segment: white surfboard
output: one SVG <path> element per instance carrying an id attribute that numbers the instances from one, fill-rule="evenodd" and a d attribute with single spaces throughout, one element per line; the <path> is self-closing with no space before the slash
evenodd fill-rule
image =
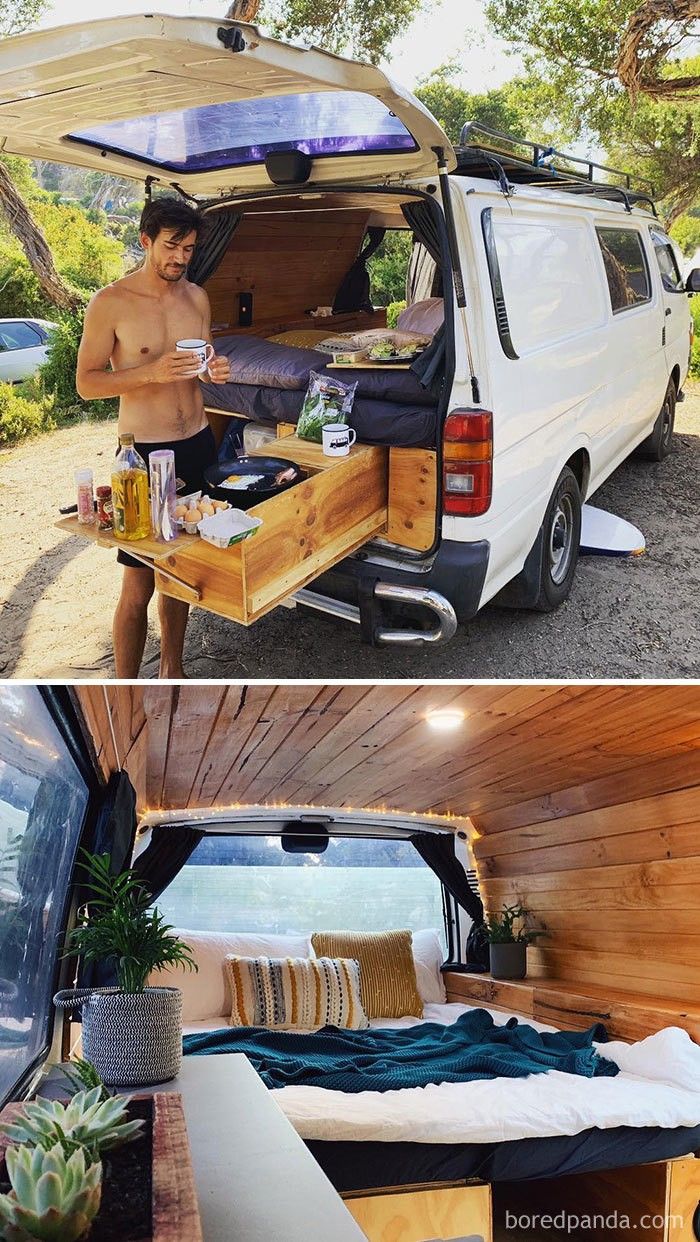
<path id="1" fill-rule="evenodd" d="M 582 521 L 580 543 L 580 555 L 628 556 L 641 555 L 645 550 L 646 545 L 644 536 L 640 530 L 625 520 L 589 504 L 584 504 L 582 510 Z"/>

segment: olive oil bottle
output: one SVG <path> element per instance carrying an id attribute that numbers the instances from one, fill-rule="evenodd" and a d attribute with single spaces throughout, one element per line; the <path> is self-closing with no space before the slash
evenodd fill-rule
<path id="1" fill-rule="evenodd" d="M 148 476 L 146 464 L 134 447 L 134 434 L 124 433 L 119 436 L 120 449 L 115 460 L 111 479 L 113 514 L 113 530 L 116 538 L 131 541 L 147 537 L 151 531 Z"/>

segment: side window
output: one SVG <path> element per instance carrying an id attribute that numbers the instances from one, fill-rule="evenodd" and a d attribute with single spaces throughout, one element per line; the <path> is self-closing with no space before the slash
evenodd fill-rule
<path id="1" fill-rule="evenodd" d="M 650 228 L 650 233 L 664 288 L 667 292 L 685 292 L 685 286 L 670 239 L 659 230 L 654 228 Z"/>
<path id="2" fill-rule="evenodd" d="M 0 330 L 0 340 L 6 350 L 11 350 L 36 347 L 42 343 L 41 335 L 34 329 L 24 322 L 19 321 L 4 324 Z"/>
<path id="3" fill-rule="evenodd" d="M 633 229 L 598 228 L 596 231 L 606 272 L 613 313 L 630 309 L 651 299 L 650 279 L 646 260 L 639 233 Z"/>
<path id="4" fill-rule="evenodd" d="M 592 277 L 593 243 L 586 221 L 569 218 L 547 221 L 514 218 L 496 209 L 483 212 L 482 223 L 498 328 L 504 350 L 508 356 L 519 357 L 554 344 L 605 322 L 605 308 L 599 285 Z M 505 328 L 509 332 L 511 352 L 504 337 Z"/>
<path id="5" fill-rule="evenodd" d="M 38 688 L 7 683 L 0 686 L 0 1106 L 37 1062 L 50 1043 L 51 999 L 56 984 L 55 973 L 65 925 L 68 888 L 88 801 L 87 788 Z"/>

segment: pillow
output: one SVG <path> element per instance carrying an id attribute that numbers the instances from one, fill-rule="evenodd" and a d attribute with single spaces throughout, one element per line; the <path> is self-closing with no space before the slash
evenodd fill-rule
<path id="1" fill-rule="evenodd" d="M 362 1005 L 369 1018 L 414 1016 L 423 1017 L 423 1005 L 418 992 L 411 942 L 412 938 L 409 930 L 374 933 L 332 932 L 316 932 L 310 939 L 317 956 L 346 957 L 359 961 Z"/>
<path id="2" fill-rule="evenodd" d="M 369 1023 L 360 999 L 360 975 L 358 963 L 349 959 L 244 957 L 232 955 L 225 958 L 232 996 L 230 1026 L 261 1026 L 279 1029 L 315 1029 L 328 1025 L 350 1029 L 367 1029 Z"/>
<path id="3" fill-rule="evenodd" d="M 177 933 L 190 947 L 199 969 L 197 973 L 178 968 L 167 968 L 159 972 L 152 972 L 148 980 L 149 986 L 169 986 L 181 989 L 183 996 L 183 1022 L 188 1023 L 230 1015 L 232 1003 L 228 976 L 224 961 L 226 955 L 234 954 L 243 956 L 298 957 L 310 956 L 311 950 L 308 936 L 275 934 L 265 935 L 230 932 L 192 931 L 177 929 Z"/>
<path id="4" fill-rule="evenodd" d="M 418 931 L 413 933 L 412 946 L 419 995 L 424 1003 L 445 1004 L 447 1000 L 444 979 L 440 969 L 445 956 L 438 933 L 432 929 Z"/>
<path id="5" fill-rule="evenodd" d="M 444 321 L 444 302 L 442 298 L 430 298 L 412 304 L 406 307 L 400 314 L 397 321 L 397 328 L 403 331 L 409 331 L 432 336 L 438 331 Z"/>

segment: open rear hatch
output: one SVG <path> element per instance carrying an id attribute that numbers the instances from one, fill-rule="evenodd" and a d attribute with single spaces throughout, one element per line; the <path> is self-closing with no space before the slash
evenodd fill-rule
<path id="1" fill-rule="evenodd" d="M 265 159 L 271 152 L 296 151 L 311 159 L 309 183 L 389 183 L 436 175 L 436 147 L 445 150 L 448 169 L 457 164 L 450 142 L 431 114 L 414 97 L 373 66 L 345 59 L 317 49 L 289 45 L 263 36 L 254 26 L 206 18 L 141 15 L 104 19 L 8 38 L 0 46 L 0 151 L 71 164 L 138 179 L 153 176 L 203 197 L 270 188 Z"/>

